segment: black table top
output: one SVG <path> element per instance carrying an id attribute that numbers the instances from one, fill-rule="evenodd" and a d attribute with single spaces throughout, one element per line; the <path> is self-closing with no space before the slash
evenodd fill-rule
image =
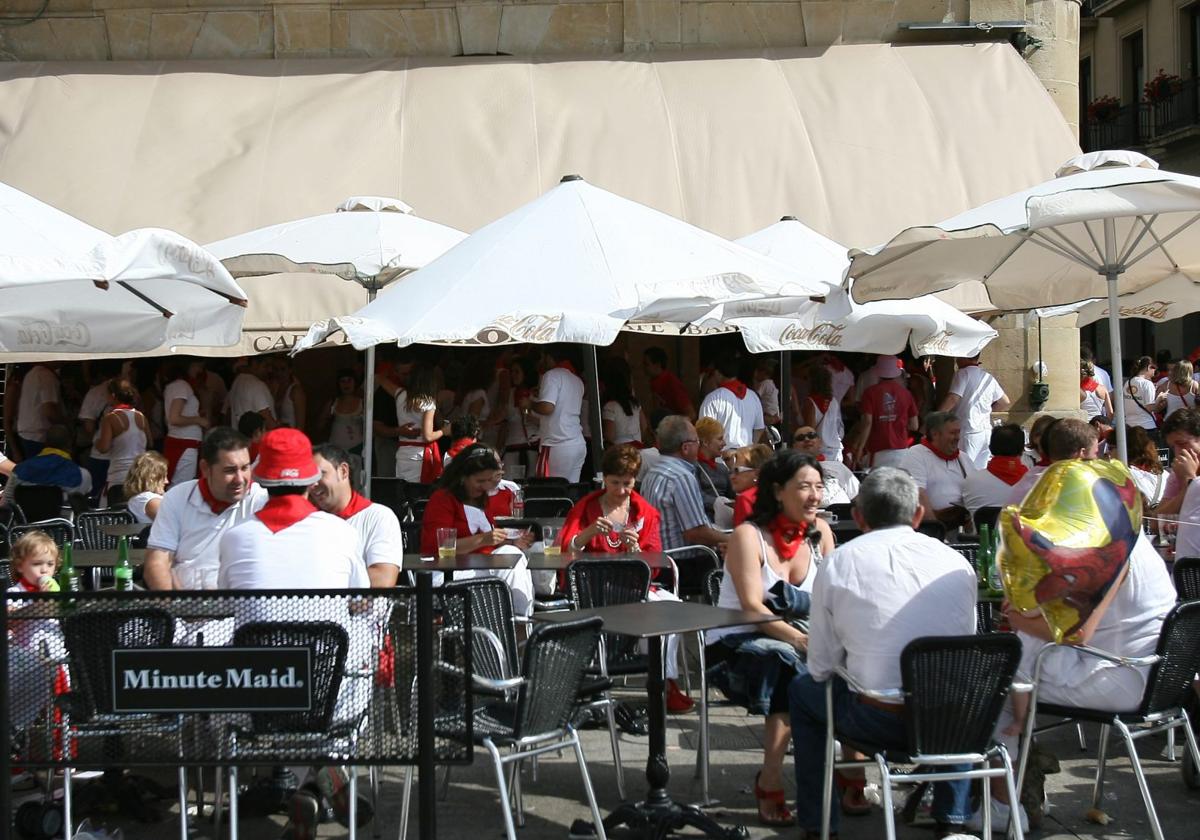
<path id="1" fill-rule="evenodd" d="M 522 555 L 514 553 L 496 554 L 464 554 L 445 559 L 414 554 L 405 554 L 403 560 L 403 569 L 409 571 L 434 571 L 503 570 L 513 568 L 519 561 Z M 670 568 L 671 562 L 667 555 L 658 553 L 592 554 L 574 554 L 570 553 L 548 554 L 533 552 L 526 552 L 527 567 L 532 570 L 562 570 L 576 560 L 639 559 L 645 562 L 652 570 Z"/>
<path id="2" fill-rule="evenodd" d="M 661 601 L 629 604 L 583 610 L 537 613 L 533 617 L 533 621 L 560 622 L 595 616 L 603 618 L 605 631 L 641 638 L 646 638 L 749 624 L 762 624 L 778 621 L 779 617 L 688 602 Z"/>

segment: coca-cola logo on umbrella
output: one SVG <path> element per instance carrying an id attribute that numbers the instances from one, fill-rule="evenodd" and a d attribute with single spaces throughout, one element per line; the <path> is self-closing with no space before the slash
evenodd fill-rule
<path id="1" fill-rule="evenodd" d="M 91 345 L 91 337 L 89 327 L 81 322 L 53 322 L 46 320 L 31 320 L 22 322 L 18 327 L 16 333 L 16 344 L 22 347 L 35 348 L 58 347 L 74 347 L 85 348 Z"/>

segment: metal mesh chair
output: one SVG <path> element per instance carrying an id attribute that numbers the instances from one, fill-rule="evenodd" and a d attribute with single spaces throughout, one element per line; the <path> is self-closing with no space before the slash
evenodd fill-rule
<path id="1" fill-rule="evenodd" d="M 510 765 L 511 783 L 515 783 L 520 761 L 567 747 L 573 748 L 598 839 L 605 840 L 603 823 L 591 784 L 581 742 L 570 722 L 577 705 L 577 698 L 587 678 L 586 672 L 598 642 L 602 622 L 598 617 L 536 626 L 526 644 L 522 666 L 523 679 L 515 702 L 489 704 L 478 709 L 473 719 L 475 738 L 488 752 L 493 761 L 508 840 L 515 840 L 516 836 L 505 766 Z M 505 748 L 511 750 L 507 756 L 500 751 Z"/>
<path id="2" fill-rule="evenodd" d="M 88 550 L 99 550 L 116 551 L 119 538 L 105 533 L 103 527 L 108 525 L 135 524 L 136 520 L 131 513 L 124 509 L 107 509 L 80 513 L 75 520 L 75 532 L 80 548 Z M 91 581 L 93 589 L 99 589 L 106 584 L 111 584 L 114 580 L 113 569 L 96 566 L 91 568 Z"/>
<path id="3" fill-rule="evenodd" d="M 139 741 L 157 740 L 169 735 L 181 741 L 184 729 L 182 715 L 114 714 L 113 650 L 133 648 L 170 648 L 173 643 L 175 620 L 164 608 L 141 607 L 124 610 L 83 609 L 64 615 L 60 622 L 71 689 L 56 700 L 62 713 L 59 730 L 62 752 L 83 763 L 94 763 L 98 749 L 104 759 L 118 765 L 138 752 Z M 72 836 L 72 768 L 65 767 L 63 808 L 66 837 Z M 180 838 L 187 840 L 187 786 L 185 768 L 179 767 Z"/>
<path id="4" fill-rule="evenodd" d="M 953 542 L 948 544 L 948 546 L 961 554 L 971 565 L 978 573 L 977 557 L 980 546 L 978 542 Z"/>
<path id="5" fill-rule="evenodd" d="M 74 525 L 68 520 L 63 518 L 55 518 L 16 525 L 9 528 L 7 536 L 9 550 L 22 535 L 31 531 L 39 530 L 48 534 L 59 547 L 68 543 L 74 545 L 76 534 Z"/>
<path id="6" fill-rule="evenodd" d="M 1200 601 L 1186 601 L 1175 606 L 1163 623 L 1155 654 L 1138 658 L 1124 657 L 1086 646 L 1073 646 L 1078 653 L 1114 663 L 1122 667 L 1150 667 L 1145 693 L 1138 708 L 1125 712 L 1114 712 L 1038 702 L 1038 685 L 1045 656 L 1057 646 L 1048 644 L 1039 654 L 1035 665 L 1034 686 L 1019 763 L 1018 788 L 1022 782 L 1034 734 L 1068 723 L 1090 721 L 1101 723 L 1097 773 L 1093 787 L 1092 808 L 1099 808 L 1102 796 L 1109 730 L 1115 728 L 1123 738 L 1147 813 L 1153 837 L 1160 840 L 1164 837 L 1136 749 L 1135 741 L 1148 735 L 1181 727 L 1185 730 L 1192 765 L 1200 767 L 1200 756 L 1186 705 L 1190 699 L 1194 676 L 1200 669 Z M 1063 719 L 1052 724 L 1035 729 L 1035 719 L 1038 712 Z"/>
<path id="7" fill-rule="evenodd" d="M 1200 600 L 1200 558 L 1196 557 L 1176 558 L 1172 573 L 1178 596 L 1181 601 L 1187 601 Z"/>
<path id="8" fill-rule="evenodd" d="M 564 479 L 546 483 L 529 483 L 523 489 L 524 499 L 539 498 L 545 498 L 568 497 L 571 492 L 572 485 Z"/>
<path id="9" fill-rule="evenodd" d="M 919 524 L 916 530 L 920 533 L 940 541 L 945 539 L 946 529 L 945 525 L 939 521 L 927 519 Z"/>
<path id="10" fill-rule="evenodd" d="M 685 598 L 704 594 L 703 584 L 705 576 L 712 570 L 722 568 L 722 560 L 720 555 L 713 547 L 701 545 L 686 545 L 664 550 L 664 554 L 671 558 L 676 568 L 676 579 L 674 583 L 675 595 Z"/>
<path id="11" fill-rule="evenodd" d="M 1021 643 L 1013 633 L 946 637 L 926 637 L 913 640 L 902 651 L 900 660 L 902 688 L 877 692 L 864 690 L 839 668 L 839 674 L 854 692 L 884 701 L 903 702 L 907 744 L 903 750 L 874 749 L 880 745 L 855 745 L 873 754 L 880 773 L 887 838 L 895 840 L 892 783 L 1004 777 L 1011 802 L 1018 801 L 1012 766 L 1006 749 L 992 737 L 1020 660 Z M 822 823 L 822 836 L 828 838 L 834 769 L 862 765 L 870 762 L 834 761 L 834 724 L 833 679 L 826 683 L 827 734 Z M 984 838 L 991 838 L 990 785 L 983 783 Z M 905 773 L 892 772 L 889 761 L 917 765 L 916 771 Z M 1018 819 L 1011 822 L 1016 840 L 1024 840 Z M 949 772 L 945 767 L 958 764 L 971 764 L 973 769 Z M 1000 758 L 1001 767 L 988 766 L 991 758 Z"/>
<path id="12" fill-rule="evenodd" d="M 531 518 L 561 518 L 567 516 L 574 504 L 570 498 L 560 496 L 540 497 L 527 497 L 524 503 L 524 516 Z"/>
<path id="13" fill-rule="evenodd" d="M 249 622 L 237 628 L 232 639 L 235 646 L 277 648 L 306 647 L 311 650 L 311 702 L 309 711 L 256 712 L 249 715 L 249 726 L 230 725 L 225 735 L 225 750 L 229 761 L 230 819 L 230 839 L 238 840 L 238 763 L 251 763 L 255 760 L 286 761 L 289 750 L 298 749 L 309 755 L 317 742 L 327 749 L 332 760 L 343 762 L 355 756 L 361 716 L 340 723 L 333 720 L 345 672 L 349 645 L 349 634 L 341 624 L 330 621 Z M 356 837 L 357 772 L 349 773 L 350 837 Z"/>
<path id="14" fill-rule="evenodd" d="M 447 583 L 446 590 L 465 590 L 470 593 L 468 599 L 446 599 L 444 625 L 449 628 L 469 627 L 472 634 L 471 658 L 474 677 L 494 683 L 510 680 L 518 675 L 519 658 L 510 590 L 506 583 L 498 578 L 480 578 Z M 470 622 L 465 621 L 463 614 L 466 609 L 470 609 Z M 487 684 L 481 683 L 475 688 L 488 692 Z"/>

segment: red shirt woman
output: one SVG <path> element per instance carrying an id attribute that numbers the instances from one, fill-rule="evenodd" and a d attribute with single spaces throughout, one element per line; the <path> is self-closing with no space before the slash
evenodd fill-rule
<path id="1" fill-rule="evenodd" d="M 431 495 L 424 511 L 421 531 L 420 550 L 423 555 L 437 554 L 437 529 L 442 528 L 455 528 L 458 535 L 457 554 L 488 553 L 498 546 L 510 542 L 522 549 L 528 549 L 531 539 L 527 534 L 513 541 L 508 538 L 506 530 L 494 528 L 486 511 L 489 491 L 495 486 L 502 474 L 501 465 L 494 451 L 485 445 L 473 444 L 460 453 L 450 464 L 439 481 L 439 488 Z"/>
<path id="2" fill-rule="evenodd" d="M 638 450 L 632 445 L 613 446 L 605 453 L 602 463 L 604 488 L 582 498 L 569 512 L 561 532 L 561 544 L 564 549 L 592 553 L 661 552 L 660 514 L 646 499 L 633 490 L 641 460 Z"/>

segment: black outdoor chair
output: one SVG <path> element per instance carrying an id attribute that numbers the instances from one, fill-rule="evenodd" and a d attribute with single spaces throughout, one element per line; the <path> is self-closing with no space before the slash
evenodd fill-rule
<path id="1" fill-rule="evenodd" d="M 927 519 L 919 524 L 916 530 L 920 533 L 940 541 L 945 540 L 946 528 L 944 524 L 935 520 Z"/>
<path id="2" fill-rule="evenodd" d="M 401 511 L 401 506 L 405 499 L 404 490 L 405 480 L 392 477 L 384 477 L 374 476 L 371 481 L 370 497 L 373 502 L 381 504 L 389 508 L 399 516 Z"/>
<path id="3" fill-rule="evenodd" d="M 524 481 L 526 491 L 533 487 L 548 486 L 554 486 L 561 489 L 566 487 L 571 483 L 566 477 L 548 476 L 533 476 L 528 478 Z"/>
<path id="4" fill-rule="evenodd" d="M 838 521 L 847 520 L 852 520 L 853 516 L 852 513 L 853 507 L 853 503 L 834 503 L 825 506 L 825 509 L 836 516 Z"/>
<path id="5" fill-rule="evenodd" d="M 175 620 L 166 609 L 152 607 L 110 610 L 107 601 L 64 614 L 60 622 L 71 690 L 55 700 L 62 714 L 58 725 L 62 754 L 75 756 L 82 764 L 95 764 L 100 757 L 116 766 L 135 759 L 143 745 L 159 741 L 165 736 L 173 736 L 177 745 L 174 751 L 181 752 L 185 729 L 183 715 L 135 714 L 114 714 L 113 651 L 132 648 L 170 648 L 173 644 Z M 181 836 L 187 836 L 187 786 L 185 769 L 181 766 L 177 772 Z M 66 836 L 73 836 L 71 805 L 72 767 L 64 768 L 64 815 Z"/>
<path id="6" fill-rule="evenodd" d="M 952 542 L 947 545 L 953 549 L 964 557 L 978 574 L 977 557 L 980 546 L 978 542 Z"/>
<path id="7" fill-rule="evenodd" d="M 402 485 L 404 499 L 409 502 L 427 502 L 430 497 L 436 488 L 433 484 L 424 484 L 417 482 L 409 482 L 405 481 Z"/>
<path id="8" fill-rule="evenodd" d="M 1022 644 L 1014 634 L 985 635 L 917 638 L 904 647 L 900 659 L 902 688 L 870 692 L 858 686 L 840 667 L 837 672 L 853 692 L 885 702 L 903 703 L 906 738 L 904 749 L 889 748 L 885 745 L 853 744 L 858 749 L 874 756 L 873 761 L 835 762 L 833 698 L 834 679 L 826 681 L 826 754 L 821 837 L 828 838 L 834 769 L 874 764 L 880 771 L 887 838 L 895 840 L 892 783 L 899 782 L 1000 777 L 1006 780 L 1010 801 L 1019 801 L 1011 761 L 1005 748 L 992 737 L 1020 660 Z M 983 782 L 984 839 L 991 837 L 990 785 Z M 947 774 L 947 764 L 970 764 L 973 769 Z M 913 772 L 893 772 L 891 764 L 918 765 Z M 1012 830 L 1016 840 L 1024 840 L 1019 821 L 1014 819 Z M 1001 759 L 1002 767 L 988 766 L 993 757 Z"/>
<path id="9" fill-rule="evenodd" d="M 63 518 L 55 518 L 11 526 L 7 534 L 8 544 L 10 551 L 13 544 L 26 533 L 33 531 L 42 531 L 48 534 L 59 547 L 68 544 L 75 545 L 76 534 L 74 525 L 68 520 Z"/>
<path id="10" fill-rule="evenodd" d="M 575 504 L 570 498 L 556 496 L 554 497 L 526 497 L 524 504 L 524 516 L 528 518 L 565 518 Z"/>
<path id="11" fill-rule="evenodd" d="M 563 479 L 552 483 L 528 483 L 523 488 L 524 499 L 570 497 L 572 485 Z"/>
<path id="12" fill-rule="evenodd" d="M 986 525 L 994 531 L 997 526 L 1002 506 L 985 506 L 977 509 L 973 515 L 973 521 L 977 534 L 981 526 Z"/>
<path id="13" fill-rule="evenodd" d="M 1018 788 L 1022 782 L 1034 734 L 1072 722 L 1087 721 L 1101 723 L 1097 773 L 1093 789 L 1092 808 L 1099 808 L 1102 796 L 1109 730 L 1115 727 L 1124 741 L 1147 813 L 1152 835 L 1157 840 L 1164 837 L 1136 749 L 1135 741 L 1148 735 L 1181 727 L 1185 730 L 1192 767 L 1200 767 L 1200 755 L 1186 706 L 1194 700 L 1192 682 L 1200 667 L 1200 601 L 1186 601 L 1175 606 L 1164 621 L 1155 654 L 1138 658 L 1123 657 L 1087 646 L 1073 646 L 1073 651 L 1125 667 L 1150 667 L 1145 693 L 1137 708 L 1126 712 L 1113 712 L 1038 702 L 1038 684 L 1045 655 L 1056 646 L 1047 644 L 1039 654 L 1035 664 L 1034 686 L 1019 763 Z M 1043 727 L 1034 728 L 1037 713 L 1063 719 Z"/>
<path id="14" fill-rule="evenodd" d="M 104 509 L 80 513 L 76 518 L 74 523 L 76 538 L 80 548 L 87 550 L 95 550 L 116 551 L 119 539 L 104 532 L 103 526 L 136 524 L 136 520 L 130 512 L 124 509 Z M 113 568 L 94 566 L 91 570 L 91 579 L 92 589 L 99 589 L 104 585 L 114 583 Z M 129 543 L 133 544 L 132 536 Z"/>
<path id="15" fill-rule="evenodd" d="M 1172 573 L 1175 586 L 1179 600 L 1184 601 L 1200 600 L 1200 557 L 1184 557 L 1176 559 Z"/>
<path id="16" fill-rule="evenodd" d="M 845 528 L 843 527 L 833 528 L 833 533 L 836 545 L 842 545 L 862 535 L 863 531 L 856 527 Z"/>
<path id="17" fill-rule="evenodd" d="M 64 503 L 64 495 L 62 489 L 57 486 L 20 483 L 13 491 L 13 499 L 21 509 L 28 522 L 49 520 L 61 517 L 63 513 Z"/>

